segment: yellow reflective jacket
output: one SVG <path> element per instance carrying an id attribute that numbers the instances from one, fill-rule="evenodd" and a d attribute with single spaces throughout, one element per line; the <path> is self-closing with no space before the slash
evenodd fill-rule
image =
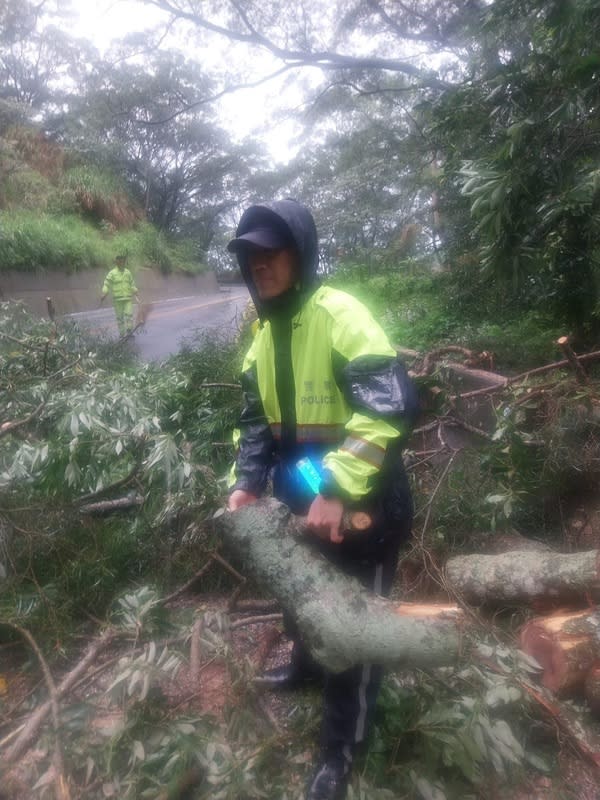
<path id="1" fill-rule="evenodd" d="M 390 451 L 398 458 L 400 445 L 406 441 L 415 410 L 415 399 L 410 382 L 384 332 L 364 305 L 348 294 L 331 288 L 319 287 L 309 298 L 300 311 L 288 320 L 270 319 L 258 331 L 243 365 L 245 400 L 239 439 L 240 451 L 232 477 L 232 485 L 259 493 L 263 492 L 269 467 L 275 463 L 284 474 L 282 480 L 289 483 L 286 494 L 298 488 L 294 467 L 300 458 L 307 455 L 319 462 L 323 476 L 323 491 L 358 501 L 376 489 Z"/>
<path id="2" fill-rule="evenodd" d="M 314 496 L 297 469 L 297 461 L 308 456 L 322 476 L 319 491 L 326 496 L 339 496 L 348 504 L 369 506 L 371 500 L 385 506 L 385 518 L 405 518 L 410 515 L 410 494 L 400 454 L 416 415 L 417 401 L 414 387 L 383 330 L 363 304 L 347 293 L 319 285 L 316 275 L 317 235 L 310 213 L 292 199 L 250 208 L 241 219 L 237 235 L 267 216 L 272 224 L 274 214 L 292 232 L 300 257 L 300 280 L 298 286 L 272 301 L 263 301 L 257 296 L 243 252 L 237 254 L 241 269 L 262 321 L 245 359 L 242 372 L 243 406 L 238 430 L 233 434 L 238 453 L 230 475 L 230 489 L 244 489 L 260 496 L 265 489 L 268 479 L 272 478 L 274 495 L 288 504 L 297 513 L 304 513 Z"/>
<path id="3" fill-rule="evenodd" d="M 106 294 L 111 293 L 113 300 L 129 300 L 136 294 L 138 290 L 134 282 L 132 274 L 128 268 L 121 269 L 117 267 L 113 267 L 106 276 L 102 289 L 102 294 Z"/>

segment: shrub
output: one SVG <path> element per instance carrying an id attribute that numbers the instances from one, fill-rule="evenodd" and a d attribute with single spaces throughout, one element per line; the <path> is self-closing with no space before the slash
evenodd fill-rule
<path id="1" fill-rule="evenodd" d="M 448 344 L 460 345 L 478 352 L 485 350 L 494 353 L 496 369 L 518 369 L 556 358 L 557 321 L 550 314 L 537 310 L 525 310 L 515 305 L 491 310 L 477 301 L 476 295 L 472 294 L 470 304 L 458 299 L 458 287 L 453 275 L 448 273 L 433 274 L 429 272 L 402 275 L 397 272 L 381 272 L 371 277 L 367 283 L 364 279 L 364 266 L 351 265 L 336 273 L 331 283 L 354 294 L 370 308 L 395 343 L 404 347 L 425 351 Z"/>
<path id="2" fill-rule="evenodd" d="M 47 139 L 43 133 L 31 128 L 19 126 L 13 126 L 6 131 L 5 138 L 11 142 L 24 162 L 37 172 L 53 181 L 57 181 L 63 171 L 65 154 L 61 146 Z"/>
<path id="3" fill-rule="evenodd" d="M 135 235 L 136 247 L 145 265 L 157 268 L 165 275 L 175 271 L 181 271 L 193 273 L 198 273 L 206 270 L 206 265 L 198 261 L 195 251 L 194 243 L 190 240 L 176 240 L 148 223 L 146 223 L 138 227 Z"/>

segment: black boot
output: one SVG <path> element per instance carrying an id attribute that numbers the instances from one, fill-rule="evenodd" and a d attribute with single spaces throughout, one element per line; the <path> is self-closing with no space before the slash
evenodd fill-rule
<path id="1" fill-rule="evenodd" d="M 269 689 L 293 690 L 301 688 L 317 680 L 318 676 L 313 673 L 309 672 L 303 670 L 293 663 L 288 663 L 265 671 L 254 679 L 255 685 L 262 688 Z"/>
<path id="2" fill-rule="evenodd" d="M 307 788 L 306 800 L 345 800 L 350 776 L 350 765 L 343 759 L 330 759 L 321 761 L 312 776 Z"/>

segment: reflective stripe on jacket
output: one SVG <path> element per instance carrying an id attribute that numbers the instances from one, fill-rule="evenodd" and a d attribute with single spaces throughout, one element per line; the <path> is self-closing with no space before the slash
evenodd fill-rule
<path id="1" fill-rule="evenodd" d="M 347 293 L 326 287 L 318 287 L 307 299 L 298 313 L 288 319 L 269 319 L 258 331 L 243 365 L 244 410 L 241 414 L 238 457 L 232 473 L 231 486 L 260 494 L 264 489 L 270 467 L 275 464 L 293 469 L 297 459 L 307 454 L 319 456 L 324 472 L 324 481 L 334 492 L 356 502 L 376 489 L 388 470 L 401 471 L 400 447 L 407 437 L 416 412 L 416 395 L 409 379 L 386 335 L 363 304 Z"/>
<path id="2" fill-rule="evenodd" d="M 122 270 L 116 267 L 110 270 L 105 279 L 102 289 L 102 294 L 106 294 L 111 293 L 114 300 L 124 300 L 131 299 L 138 291 L 133 278 L 132 274 L 128 268 Z"/>

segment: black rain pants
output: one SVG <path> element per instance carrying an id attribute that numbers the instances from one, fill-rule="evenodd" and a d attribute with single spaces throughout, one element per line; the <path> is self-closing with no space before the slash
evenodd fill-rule
<path id="1" fill-rule="evenodd" d="M 324 671 L 312 658 L 300 640 L 294 623 L 286 615 L 285 624 L 286 633 L 293 639 L 292 664 L 308 677 L 321 675 L 324 679 L 323 715 L 321 733 L 321 748 L 324 759 L 342 759 L 347 772 L 350 768 L 357 748 L 365 740 L 375 707 L 383 676 L 383 666 L 374 664 L 362 664 L 337 674 Z M 358 579 L 362 585 L 381 596 L 389 596 L 397 566 L 400 549 L 409 536 L 411 521 L 404 523 L 395 523 L 395 531 L 386 531 L 383 537 L 375 531 L 366 534 L 365 542 L 360 540 L 361 532 L 352 533 L 352 537 L 337 546 L 328 542 L 315 541 L 315 547 L 344 573 Z"/>

